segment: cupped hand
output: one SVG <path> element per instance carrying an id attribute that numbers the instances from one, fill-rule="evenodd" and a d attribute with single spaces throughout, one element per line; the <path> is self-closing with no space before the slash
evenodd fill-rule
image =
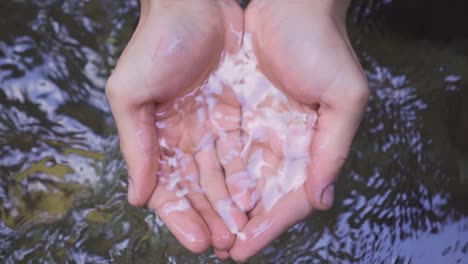
<path id="1" fill-rule="evenodd" d="M 310 214 L 314 209 L 327 209 L 332 206 L 334 195 L 333 185 L 348 154 L 352 140 L 361 120 L 369 95 L 366 78 L 350 43 L 346 32 L 345 19 L 349 1 L 341 0 L 322 1 L 316 0 L 297 0 L 293 1 L 271 0 L 254 0 L 248 7 L 245 17 L 245 27 L 246 35 L 251 34 L 255 53 L 260 69 L 271 82 L 288 96 L 287 103 L 275 105 L 267 100 L 266 105 L 284 112 L 296 111 L 303 122 L 298 131 L 293 128 L 281 137 L 281 133 L 266 133 L 268 137 L 249 146 L 247 161 L 250 173 L 258 177 L 257 188 L 262 196 L 261 201 L 249 214 L 250 220 L 242 231 L 246 239 L 237 239 L 230 253 L 231 257 L 240 261 L 245 260 L 258 252 L 293 225 Z M 303 173 L 305 182 L 299 187 L 287 181 L 289 176 L 299 181 Z M 272 185 L 271 176 L 285 177 L 277 186 Z M 297 136 L 310 131 L 310 141 Z M 269 203 L 272 197 L 282 197 L 275 203 Z M 244 117 L 244 126 L 248 126 L 248 117 Z M 282 182 L 287 183 L 289 187 L 280 187 Z M 288 166 L 295 162 L 300 162 L 295 166 Z M 256 166 L 260 160 L 263 166 Z M 300 163 L 304 171 L 294 169 L 301 168 Z"/>
<path id="2" fill-rule="evenodd" d="M 211 245 L 222 255 L 233 245 L 235 232 L 243 227 L 248 218 L 240 208 L 248 210 L 254 205 L 249 203 L 249 191 L 242 193 L 234 203 L 230 202 L 229 192 L 235 192 L 237 187 L 224 183 L 224 171 L 227 178 L 245 170 L 243 162 L 233 154 L 229 162 L 219 162 L 240 148 L 240 107 L 235 97 L 224 91 L 230 88 L 207 79 L 211 72 L 216 68 L 224 53 L 236 52 L 239 47 L 243 21 L 243 12 L 233 0 L 197 0 L 191 1 L 159 0 L 151 1 L 142 1 L 141 17 L 135 32 L 119 60 L 116 68 L 106 85 L 106 91 L 117 126 L 121 148 L 128 167 L 129 179 L 128 201 L 135 206 L 146 205 L 157 212 L 177 239 L 192 252 L 201 252 Z M 230 117 L 213 122 L 207 120 L 216 120 L 216 114 L 221 117 Z"/>

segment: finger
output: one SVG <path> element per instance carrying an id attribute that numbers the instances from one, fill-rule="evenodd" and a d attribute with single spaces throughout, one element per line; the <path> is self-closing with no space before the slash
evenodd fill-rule
<path id="1" fill-rule="evenodd" d="M 217 257 L 222 260 L 227 260 L 230 256 L 229 251 L 226 251 L 214 249 L 214 251 Z"/>
<path id="2" fill-rule="evenodd" d="M 200 215 L 203 219 L 207 225 L 211 233 L 212 245 L 215 249 L 220 250 L 227 250 L 231 248 L 234 242 L 235 238 L 234 236 L 224 222 L 220 217 L 215 211 L 205 196 L 201 193 L 191 192 L 186 196 L 189 200 L 194 208 Z"/>
<path id="3" fill-rule="evenodd" d="M 247 171 L 244 162 L 241 158 L 242 146 L 241 132 L 239 130 L 235 131 L 229 132 L 217 140 L 216 145 L 218 157 L 223 167 L 226 179 L 226 183 L 230 196 L 235 204 L 244 212 L 250 211 L 256 204 L 258 195 L 255 192 L 255 181 Z"/>
<path id="4" fill-rule="evenodd" d="M 193 208 L 198 212 L 205 222 L 210 230 L 212 242 L 212 246 L 217 250 L 223 251 L 231 248 L 234 242 L 234 237 L 233 235 L 220 217 L 215 211 L 203 193 L 202 189 L 199 184 L 198 169 L 194 160 L 193 157 L 187 155 L 184 158 L 182 171 L 183 179 L 180 184 L 181 191 L 179 196 L 185 196 L 190 202 Z"/>
<path id="5" fill-rule="evenodd" d="M 213 206 L 220 217 L 221 217 L 232 233 L 236 234 L 244 226 L 247 221 L 247 217 L 231 200 L 225 184 L 225 179 L 215 151 L 214 145 L 211 143 L 196 153 L 195 158 L 199 169 L 200 181 L 200 185 L 205 191 L 205 195 Z"/>
<path id="6" fill-rule="evenodd" d="M 310 147 L 310 161 L 308 167 L 308 176 L 306 182 L 306 190 L 311 203 L 315 209 L 328 209 L 332 206 L 334 198 L 334 183 L 348 155 L 352 141 L 363 115 L 367 99 L 364 94 L 363 97 L 355 102 L 340 102 L 339 107 L 331 107 L 325 104 L 321 106 L 318 111 L 318 117 L 314 133 Z"/>
<path id="7" fill-rule="evenodd" d="M 282 187 L 287 185 L 287 183 L 282 181 L 282 176 L 280 172 L 283 163 L 280 157 L 277 156 L 272 149 L 267 141 L 263 143 L 255 142 L 252 144 L 248 154 L 247 165 L 249 174 L 256 180 L 256 184 L 255 188 L 259 201 L 249 215 L 254 215 L 259 211 L 261 211 L 266 208 L 267 210 L 271 209 L 276 202 L 284 196 Z"/>
<path id="8" fill-rule="evenodd" d="M 167 164 L 162 164 L 160 175 L 161 181 L 154 192 L 148 205 L 150 209 L 155 210 L 177 240 L 188 249 L 195 253 L 200 253 L 206 250 L 211 245 L 210 233 L 205 223 L 202 218 L 185 197 L 179 197 L 180 189 L 178 189 L 177 184 L 180 179 L 178 172 L 171 172 Z"/>
<path id="9" fill-rule="evenodd" d="M 283 199 L 279 200 L 270 211 L 265 211 L 251 218 L 242 231 L 245 239 L 242 239 L 238 236 L 234 245 L 230 252 L 231 258 L 237 261 L 242 262 L 255 255 L 291 227 L 306 217 L 312 212 L 312 208 L 308 201 L 304 188 L 299 188 L 283 197 Z"/>
<path id="10" fill-rule="evenodd" d="M 216 147 L 217 157 L 223 167 L 226 183 L 230 196 L 234 202 L 242 211 L 246 212 L 251 210 L 256 202 L 254 191 L 255 183 L 246 170 L 244 162 L 241 157 L 243 146 L 241 131 L 241 106 L 233 90 L 228 87 L 223 87 L 222 95 L 208 98 L 208 100 L 217 102 L 214 104 L 210 104 L 208 108 L 209 116 L 209 124 L 210 129 L 216 132 L 218 136 L 216 143 Z"/>
<path id="11" fill-rule="evenodd" d="M 128 195 L 128 200 L 131 205 L 138 206 L 142 206 L 146 204 L 154 190 L 157 182 L 156 174 L 158 170 L 158 155 L 157 133 L 154 120 L 154 106 L 148 105 L 143 107 L 133 108 L 122 105 L 116 105 L 115 101 L 110 100 L 112 110 L 118 131 L 120 143 L 120 147 L 127 165 L 129 178 Z"/>

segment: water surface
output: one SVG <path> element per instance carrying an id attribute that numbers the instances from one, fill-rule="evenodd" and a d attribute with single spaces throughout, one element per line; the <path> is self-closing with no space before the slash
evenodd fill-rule
<path id="1" fill-rule="evenodd" d="M 104 93 L 105 82 L 135 26 L 138 15 L 138 1 L 114 0 L 83 1 L 79 0 L 5 0 L 0 3 L 0 263 L 219 263 L 211 252 L 195 256 L 183 248 L 150 212 L 129 206 L 126 201 L 126 169 L 118 148 L 116 131 Z M 464 1 L 455 1 L 450 5 L 433 1 L 355 1 L 349 17 L 350 36 L 369 79 L 372 95 L 366 114 L 353 146 L 349 159 L 336 186 L 336 201 L 333 210 L 316 214 L 296 226 L 253 259 L 254 263 L 468 263 L 468 73 L 468 22 L 462 11 L 468 9 Z"/>

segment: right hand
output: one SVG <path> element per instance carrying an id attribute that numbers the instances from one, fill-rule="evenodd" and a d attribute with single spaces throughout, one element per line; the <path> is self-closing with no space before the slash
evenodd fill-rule
<path id="1" fill-rule="evenodd" d="M 147 206 L 156 211 L 174 235 L 185 247 L 194 252 L 202 252 L 212 244 L 219 257 L 227 257 L 227 251 L 232 247 L 235 238 L 230 229 L 241 230 L 247 221 L 247 217 L 239 207 L 247 212 L 254 206 L 248 202 L 249 191 L 235 203 L 228 203 L 231 193 L 237 190 L 224 181 L 224 171 L 227 178 L 246 169 L 240 159 L 228 163 L 218 162 L 232 149 L 240 151 L 240 106 L 233 94 L 225 93 L 200 96 L 196 88 L 203 84 L 210 74 L 217 66 L 224 52 L 234 52 L 240 47 L 240 38 L 235 32 L 242 32 L 243 22 L 242 10 L 234 0 L 147 0 L 142 2 L 142 11 L 138 27 L 120 58 L 115 70 L 107 82 L 106 91 L 117 126 L 121 149 L 127 164 L 129 177 L 128 196 L 129 203 L 136 206 Z M 212 122 L 206 122 L 198 117 L 220 112 L 224 116 L 232 116 L 235 121 L 219 123 L 226 133 L 225 140 L 219 140 L 219 129 L 214 129 Z M 206 109 L 207 102 L 210 98 L 218 101 L 213 109 Z M 185 98 L 179 109 L 174 109 L 173 105 L 177 98 Z M 209 138 L 205 145 L 200 145 L 201 140 Z M 184 116 L 178 110 L 183 110 Z"/>
<path id="2" fill-rule="evenodd" d="M 349 40 L 346 28 L 346 13 L 351 0 L 255 0 L 250 3 L 245 15 L 245 36 L 251 34 L 255 54 L 258 60 L 258 68 L 275 86 L 287 95 L 289 105 L 281 104 L 278 110 L 286 109 L 289 114 L 296 112 L 300 118 L 304 114 L 314 121 L 305 126 L 287 126 L 287 130 L 281 132 L 282 137 L 270 136 L 252 145 L 251 154 L 260 153 L 266 164 L 257 170 L 255 178 L 259 178 L 258 188 L 263 200 L 271 200 L 271 193 L 284 192 L 284 184 L 279 188 L 272 188 L 274 181 L 268 179 L 273 176 L 285 183 L 294 182 L 295 176 L 305 174 L 305 180 L 302 185 L 287 193 L 271 208 L 265 208 L 264 203 L 260 203 L 249 214 L 250 218 L 249 222 L 242 231 L 246 234 L 247 240 L 237 240 L 230 252 L 232 258 L 241 262 L 257 253 L 292 226 L 310 214 L 316 209 L 325 210 L 332 206 L 334 195 L 334 184 L 350 150 L 352 141 L 361 121 L 369 95 L 367 80 Z M 289 118 L 288 122 L 293 122 L 294 118 Z M 255 161 L 257 155 L 251 155 Z"/>

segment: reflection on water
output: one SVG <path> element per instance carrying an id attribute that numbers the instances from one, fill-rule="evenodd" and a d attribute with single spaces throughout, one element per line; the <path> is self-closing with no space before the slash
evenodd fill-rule
<path id="1" fill-rule="evenodd" d="M 111 0 L 88 1 L 68 0 L 29 1 L 4 0 L 0 6 L 0 263 L 155 263 L 218 262 L 210 252 L 200 256 L 192 255 L 179 245 L 157 218 L 145 211 L 128 206 L 126 200 L 126 178 L 124 164 L 118 150 L 116 134 L 103 91 L 105 81 L 132 32 L 138 13 L 137 1 Z M 467 30 L 457 18 L 442 19 L 438 22 L 457 34 L 450 35 L 434 32 L 414 36 L 415 29 L 386 18 L 395 13 L 408 25 L 412 25 L 401 1 L 383 1 L 372 5 L 356 2 L 350 17 L 350 33 L 368 75 L 373 95 L 347 164 L 336 187 L 337 194 L 335 207 L 329 212 L 320 213 L 297 225 L 257 256 L 251 262 L 346 263 L 461 263 L 468 261 L 468 174 L 468 59 Z M 416 17 L 418 28 L 433 26 Z"/>

